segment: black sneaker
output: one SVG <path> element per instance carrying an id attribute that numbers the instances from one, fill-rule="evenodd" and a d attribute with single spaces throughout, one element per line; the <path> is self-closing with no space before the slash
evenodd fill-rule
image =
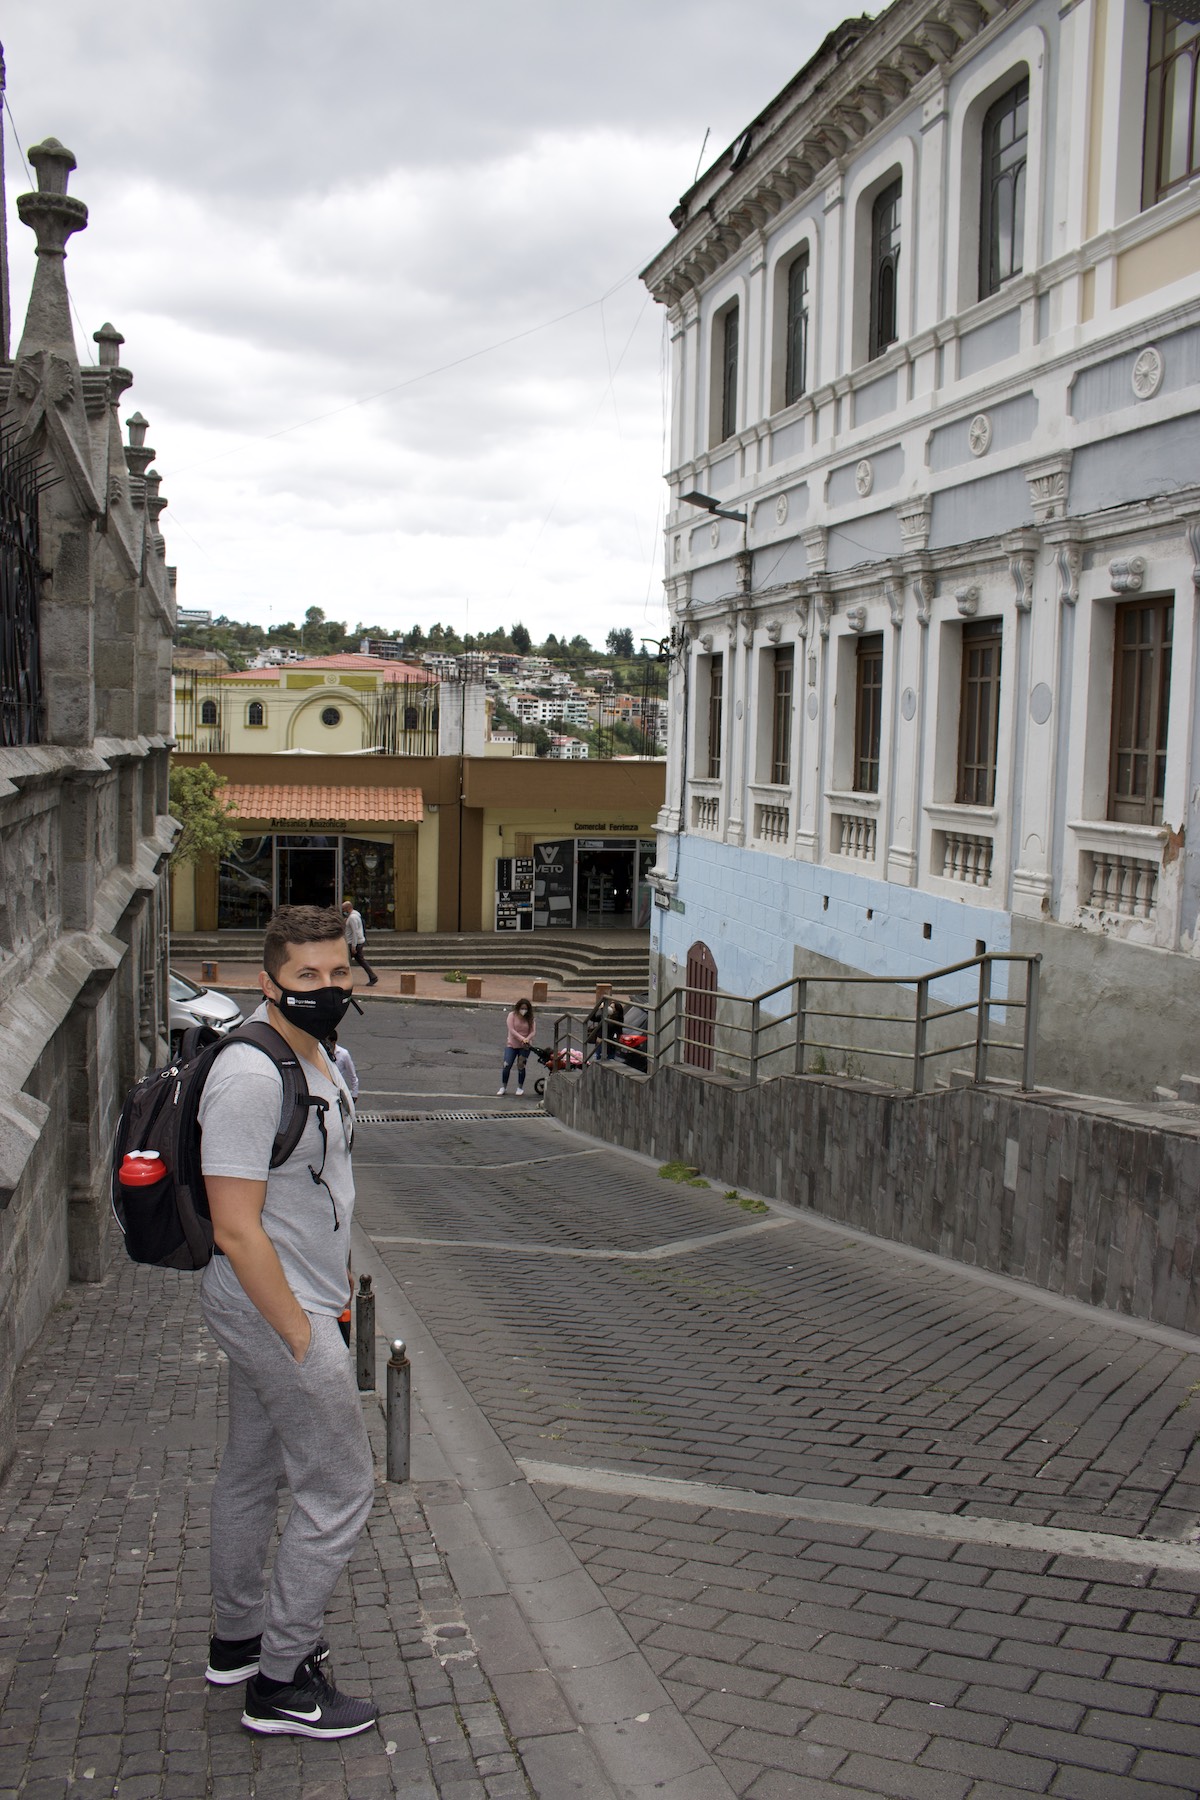
<path id="1" fill-rule="evenodd" d="M 336 1689 L 324 1673 L 324 1661 L 316 1651 L 297 1667 L 291 1683 L 271 1693 L 261 1692 L 257 1675 L 248 1680 L 241 1723 L 252 1732 L 267 1735 L 296 1735 L 312 1738 L 342 1738 L 365 1730 L 375 1723 L 378 1712 L 371 1702 L 348 1697 Z"/>
<path id="2" fill-rule="evenodd" d="M 210 1640 L 209 1657 L 205 1675 L 208 1683 L 219 1686 L 232 1686 L 249 1679 L 258 1673 L 261 1639 L 259 1635 L 241 1640 L 229 1640 L 213 1635 Z"/>

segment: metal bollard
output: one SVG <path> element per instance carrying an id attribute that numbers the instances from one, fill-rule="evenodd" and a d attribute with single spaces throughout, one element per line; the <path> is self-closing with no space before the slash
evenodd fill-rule
<path id="1" fill-rule="evenodd" d="M 402 1482 L 409 1478 L 410 1456 L 411 1365 L 407 1357 L 404 1340 L 393 1340 L 387 1368 L 387 1405 L 386 1409 L 387 1457 L 387 1481 Z"/>
<path id="2" fill-rule="evenodd" d="M 372 1289 L 372 1276 L 363 1273 L 360 1277 L 356 1305 L 355 1332 L 356 1341 L 357 1383 L 359 1391 L 374 1391 L 376 1386 L 375 1299 Z"/>

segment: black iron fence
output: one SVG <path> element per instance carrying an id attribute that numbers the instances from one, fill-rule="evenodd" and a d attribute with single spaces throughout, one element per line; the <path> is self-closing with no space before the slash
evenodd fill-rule
<path id="1" fill-rule="evenodd" d="M 15 428 L 0 425 L 0 742 L 4 747 L 39 743 L 42 729 L 42 693 L 39 622 L 41 587 L 39 495 L 52 481 L 21 443 Z"/>

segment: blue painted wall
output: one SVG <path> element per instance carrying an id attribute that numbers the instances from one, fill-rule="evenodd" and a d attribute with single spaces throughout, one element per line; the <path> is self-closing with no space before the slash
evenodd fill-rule
<path id="1" fill-rule="evenodd" d="M 721 990 L 747 997 L 760 992 L 793 975 L 793 953 L 796 946 L 844 966 L 848 971 L 909 982 L 930 971 L 974 956 L 978 939 L 999 954 L 1011 949 L 1010 914 L 860 875 L 687 836 L 678 841 L 678 894 L 686 913 L 654 911 L 651 948 L 677 960 L 681 980 L 690 944 L 702 939 L 715 955 Z M 977 990 L 977 977 L 969 971 L 956 982 L 941 983 L 935 997 L 945 1004 L 968 1000 Z M 922 933 L 926 922 L 932 927 L 929 940 Z"/>

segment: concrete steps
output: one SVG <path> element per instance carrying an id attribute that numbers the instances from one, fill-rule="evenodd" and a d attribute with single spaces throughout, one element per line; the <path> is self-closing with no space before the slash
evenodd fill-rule
<path id="1" fill-rule="evenodd" d="M 643 993 L 648 987 L 648 933 L 636 931 L 593 933 L 572 932 L 427 934 L 373 932 L 368 935 L 367 954 L 372 965 L 382 969 L 441 972 L 457 969 L 468 975 L 500 975 L 549 980 L 567 989 L 588 990 L 598 982 L 611 982 L 615 993 Z M 262 932 L 225 931 L 218 933 L 172 933 L 171 954 L 173 961 L 212 960 L 232 964 L 258 961 L 261 953 Z"/>

